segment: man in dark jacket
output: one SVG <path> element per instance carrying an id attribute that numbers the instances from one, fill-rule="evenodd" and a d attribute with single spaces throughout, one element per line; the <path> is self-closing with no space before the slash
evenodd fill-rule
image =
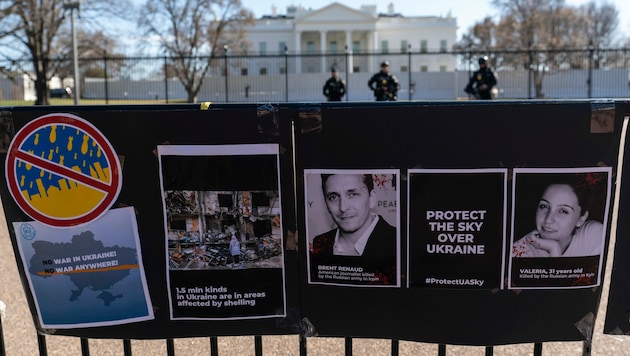
<path id="1" fill-rule="evenodd" d="M 338 71 L 335 67 L 331 67 L 331 76 L 325 83 L 323 90 L 323 94 L 327 99 L 329 101 L 340 101 L 345 94 L 346 89 L 345 82 L 339 78 Z"/>
<path id="2" fill-rule="evenodd" d="M 493 99 L 492 91 L 497 84 L 497 76 L 493 69 L 487 65 L 488 57 L 484 56 L 479 58 L 478 62 L 479 64 L 479 69 L 474 72 L 464 90 L 465 92 L 474 96 L 479 99 Z"/>
<path id="3" fill-rule="evenodd" d="M 400 88 L 400 84 L 395 76 L 389 72 L 389 62 L 387 61 L 381 63 L 381 70 L 372 76 L 368 82 L 368 86 L 374 93 L 376 101 L 397 101 L 397 93 Z"/>
<path id="4" fill-rule="evenodd" d="M 360 278 L 347 284 L 363 284 L 396 285 L 398 281 L 397 270 L 397 232 L 395 227 L 388 224 L 382 216 L 372 213 L 370 209 L 376 206 L 377 200 L 372 174 L 322 174 L 322 187 L 327 209 L 337 227 L 314 238 L 310 253 L 310 264 L 311 281 L 326 281 L 326 277 L 320 277 L 320 270 L 328 268 L 344 268 L 349 271 L 362 271 L 365 278 Z M 334 283 L 346 283 L 343 279 L 327 281 Z"/>

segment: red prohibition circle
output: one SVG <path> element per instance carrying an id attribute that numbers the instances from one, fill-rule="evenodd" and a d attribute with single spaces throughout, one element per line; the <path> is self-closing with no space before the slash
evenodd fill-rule
<path id="1" fill-rule="evenodd" d="M 9 147 L 5 167 L 7 185 L 13 198 L 20 208 L 32 219 L 53 227 L 67 227 L 80 225 L 95 220 L 107 212 L 117 198 L 122 186 L 122 180 L 120 163 L 116 154 L 110 143 L 98 129 L 85 120 L 73 114 L 59 113 L 41 116 L 30 122 L 17 132 Z M 80 215 L 69 217 L 57 217 L 46 214 L 33 207 L 29 201 L 23 196 L 18 181 L 17 166 L 19 161 L 32 165 L 44 170 L 103 192 L 105 196 L 93 208 Z M 83 173 L 75 171 L 70 168 L 34 155 L 21 149 L 25 141 L 39 130 L 45 127 L 54 125 L 67 126 L 79 130 L 94 140 L 103 153 L 110 169 L 110 181 L 106 182 L 93 178 Z"/>

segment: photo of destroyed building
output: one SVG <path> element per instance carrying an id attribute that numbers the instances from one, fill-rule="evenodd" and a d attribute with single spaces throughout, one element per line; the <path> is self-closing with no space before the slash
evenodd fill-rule
<path id="1" fill-rule="evenodd" d="M 273 268 L 282 268 L 282 240 L 280 222 L 280 207 L 278 191 L 166 191 L 167 241 L 169 269 L 174 270 Z M 234 259 L 230 252 L 230 241 L 232 236 L 236 237 L 240 245 L 239 263 L 235 263 Z"/>

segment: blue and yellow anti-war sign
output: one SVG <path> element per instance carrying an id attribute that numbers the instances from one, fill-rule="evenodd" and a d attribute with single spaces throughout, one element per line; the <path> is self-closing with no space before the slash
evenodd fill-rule
<path id="1" fill-rule="evenodd" d="M 6 162 L 6 180 L 11 194 L 16 202 L 25 213 L 35 220 L 54 227 L 62 227 L 75 226 L 95 220 L 107 212 L 117 198 L 122 185 L 122 174 L 119 160 L 109 141 L 91 124 L 82 118 L 69 114 L 50 114 L 38 118 L 30 122 L 17 133 L 10 145 Z"/>

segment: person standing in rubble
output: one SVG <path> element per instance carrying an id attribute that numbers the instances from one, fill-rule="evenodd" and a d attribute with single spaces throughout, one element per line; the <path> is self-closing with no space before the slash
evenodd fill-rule
<path id="1" fill-rule="evenodd" d="M 342 97 L 345 95 L 346 89 L 345 81 L 339 78 L 339 74 L 337 68 L 333 67 L 331 69 L 331 76 L 325 83 L 323 90 L 323 94 L 327 99 L 329 101 L 341 101 Z"/>
<path id="2" fill-rule="evenodd" d="M 229 246 L 230 253 L 232 257 L 232 267 L 235 267 L 240 265 L 241 245 L 234 233 L 233 231 L 231 238 Z"/>
<path id="3" fill-rule="evenodd" d="M 395 76 L 389 72 L 389 67 L 390 65 L 389 60 L 381 63 L 380 71 L 373 75 L 368 82 L 369 88 L 373 91 L 376 101 L 398 101 L 397 93 L 400 88 L 400 84 Z"/>

